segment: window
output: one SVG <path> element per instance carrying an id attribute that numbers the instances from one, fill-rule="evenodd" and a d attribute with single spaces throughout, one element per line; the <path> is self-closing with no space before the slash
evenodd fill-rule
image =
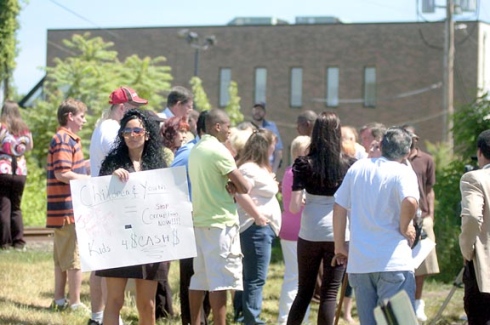
<path id="1" fill-rule="evenodd" d="M 229 102 L 229 88 L 231 81 L 231 69 L 229 68 L 221 68 L 220 71 L 220 78 L 219 83 L 220 81 L 219 96 L 219 106 L 221 107 L 225 107 Z"/>
<path id="2" fill-rule="evenodd" d="M 376 105 L 376 68 L 374 67 L 366 67 L 364 71 L 364 106 L 367 107 L 375 107 Z"/>
<path id="3" fill-rule="evenodd" d="M 292 68 L 291 71 L 290 88 L 290 106 L 293 107 L 301 107 L 302 105 L 302 77 L 303 69 L 301 68 Z"/>
<path id="4" fill-rule="evenodd" d="M 267 75 L 267 69 L 263 68 L 256 68 L 255 71 L 255 103 L 262 102 L 266 102 L 266 97 Z"/>
<path id="5" fill-rule="evenodd" d="M 339 91 L 339 67 L 328 67 L 326 73 L 326 106 L 331 107 L 337 107 L 339 104 L 339 99 L 338 95 Z"/>

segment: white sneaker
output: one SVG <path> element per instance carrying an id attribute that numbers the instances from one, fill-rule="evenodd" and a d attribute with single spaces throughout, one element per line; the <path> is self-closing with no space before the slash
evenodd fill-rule
<path id="1" fill-rule="evenodd" d="M 427 317 L 425 314 L 424 307 L 425 309 L 425 303 L 424 301 L 420 299 L 421 300 L 415 300 L 415 310 L 416 316 L 418 320 L 423 322 L 427 321 Z"/>

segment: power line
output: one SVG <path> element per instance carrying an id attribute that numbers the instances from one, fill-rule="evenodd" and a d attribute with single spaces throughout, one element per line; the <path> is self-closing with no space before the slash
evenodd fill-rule
<path id="1" fill-rule="evenodd" d="M 49 0 L 49 1 L 63 9 L 88 23 L 94 26 L 98 29 L 104 31 L 110 35 L 118 39 L 122 40 L 123 38 L 121 37 L 116 33 L 109 30 L 105 28 L 100 27 L 99 25 L 85 17 L 71 9 L 65 6 L 54 0 Z"/>
<path id="2" fill-rule="evenodd" d="M 405 98 L 414 96 L 430 91 L 441 88 L 443 82 L 437 82 L 426 87 L 408 91 L 387 97 L 377 98 L 377 101 L 385 101 Z M 361 98 L 354 99 L 338 99 L 339 104 L 346 104 L 363 103 L 365 99 Z M 325 102 L 328 100 L 324 98 L 312 98 L 311 101 L 316 102 Z"/>

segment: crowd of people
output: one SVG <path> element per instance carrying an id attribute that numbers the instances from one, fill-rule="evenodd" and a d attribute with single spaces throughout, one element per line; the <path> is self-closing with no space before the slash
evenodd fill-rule
<path id="1" fill-rule="evenodd" d="M 55 228 L 53 249 L 55 289 L 51 309 L 56 310 L 85 310 L 90 314 L 89 325 L 123 325 L 120 315 L 128 279 L 134 279 L 139 324 L 155 324 L 157 318 L 175 316 L 169 279 L 170 261 L 99 270 L 90 275 L 91 310 L 79 301 L 82 278 L 69 180 L 112 175 L 125 183 L 135 172 L 178 166 L 186 166 L 197 253 L 197 257 L 180 260 L 180 316 L 182 324 L 207 324 L 211 312 L 214 324 L 227 324 L 227 292 L 232 292 L 234 322 L 247 324 L 266 324 L 261 317 L 263 288 L 266 282 L 274 239 L 279 238 L 284 260 L 284 275 L 276 324 L 300 324 L 308 322 L 311 303 L 317 301 L 319 305 L 317 324 L 332 324 L 339 315 L 338 291 L 342 284 L 348 282 L 343 299 L 343 317 L 348 323 L 353 323 L 352 304 L 354 296 L 360 324 L 377 324 L 373 311 L 380 303 L 403 289 L 408 295 L 415 314 L 420 321 L 427 321 L 422 296 L 425 277 L 439 272 L 435 248 L 416 269 L 412 262 L 412 246 L 421 232 L 433 241 L 435 168 L 433 159 L 416 145 L 419 139 L 413 126 L 407 125 L 387 128 L 381 123 L 368 123 L 359 129 L 359 138 L 356 128 L 342 124 L 336 113 L 304 111 L 296 118 L 298 136 L 290 144 L 290 166 L 286 166 L 281 183 L 275 177 L 283 159 L 283 145 L 276 123 L 266 119 L 266 103 L 257 103 L 252 107 L 251 120 L 232 128 L 229 116 L 220 108 L 198 113 L 194 110 L 192 93 L 184 87 L 174 87 L 168 95 L 166 108 L 158 113 L 143 109 L 148 102 L 129 87 L 120 87 L 110 94 L 109 107 L 93 130 L 89 160 L 85 160 L 78 134 L 86 122 L 87 106 L 78 100 L 68 99 L 61 103 L 57 112 L 59 127 L 50 142 L 47 169 L 47 227 Z M 463 229 L 460 241 L 465 262 L 465 309 L 471 324 L 484 324 L 489 321 L 487 272 L 488 256 L 488 184 L 490 176 L 486 171 L 490 165 L 490 134 L 487 130 L 478 137 L 478 157 L 481 170 L 464 176 L 461 182 Z M 33 147 L 32 136 L 15 103 L 8 101 L 3 106 L 0 118 L 0 243 L 2 250 L 11 246 L 22 249 L 25 245 L 20 202 L 27 174 L 24 153 Z M 282 192 L 282 210 L 277 197 Z M 68 283 L 68 299 L 64 294 Z"/>

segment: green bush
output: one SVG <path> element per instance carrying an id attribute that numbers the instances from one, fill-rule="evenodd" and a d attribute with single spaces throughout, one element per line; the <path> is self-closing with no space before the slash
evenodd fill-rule
<path id="1" fill-rule="evenodd" d="M 21 206 L 23 213 L 23 221 L 26 226 L 37 227 L 44 227 L 46 222 L 46 172 L 44 168 L 40 167 L 32 157 L 27 156 L 28 174 L 26 184 L 23 195 Z"/>
<path id="2" fill-rule="evenodd" d="M 463 260 L 459 247 L 459 238 L 461 222 L 460 215 L 460 209 L 461 196 L 459 186 L 460 179 L 465 171 L 465 165 L 472 163 L 470 158 L 476 154 L 476 138 L 481 132 L 490 128 L 490 102 L 486 93 L 469 104 L 458 108 L 456 112 L 452 117 L 454 124 L 453 132 L 454 136 L 454 155 L 448 145 L 435 145 L 428 143 L 427 148 L 434 158 L 436 165 L 436 184 L 434 188 L 436 201 L 435 212 L 435 223 L 434 230 L 436 234 L 438 259 L 441 273 L 434 277 L 441 281 L 449 282 L 455 279 L 463 265 Z"/>

